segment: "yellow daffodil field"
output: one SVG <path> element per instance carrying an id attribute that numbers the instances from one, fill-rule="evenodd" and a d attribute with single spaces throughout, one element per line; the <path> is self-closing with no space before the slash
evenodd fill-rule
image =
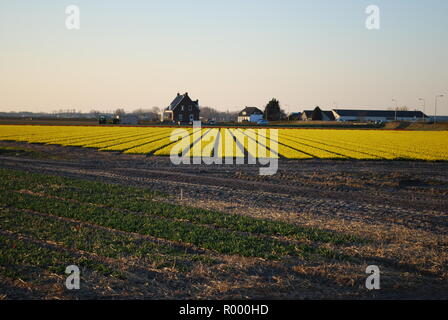
<path id="1" fill-rule="evenodd" d="M 437 160 L 448 160 L 448 131 L 409 131 L 387 130 L 339 129 L 291 129 L 281 128 L 277 129 L 213 128 L 152 127 L 88 126 L 0 125 L 0 140 L 89 148 L 95 148 L 101 151 L 112 151 L 130 154 L 143 154 L 161 156 L 167 156 L 171 154 L 173 147 L 187 156 L 214 156 L 224 157 L 228 156 L 239 157 L 250 155 L 257 158 L 270 157 L 296 159 L 364 159 L 387 160 L 402 159 L 439 161 Z"/>

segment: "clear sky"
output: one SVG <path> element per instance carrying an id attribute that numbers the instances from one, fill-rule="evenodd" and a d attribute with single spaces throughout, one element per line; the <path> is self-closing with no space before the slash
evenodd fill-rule
<path id="1" fill-rule="evenodd" d="M 225 0 L 69 0 L 0 0 L 0 111 L 50 111 L 69 108 L 85 111 L 93 109 L 108 110 L 123 107 L 128 110 L 167 106 L 178 92 L 187 92 L 203 106 L 210 106 L 223 110 L 235 110 L 241 106 L 263 106 L 274 96 L 287 111 L 298 111 L 318 105 L 324 108 L 385 108 L 394 106 L 392 99 L 398 100 L 398 104 L 414 108 L 419 106 L 418 98 L 425 98 L 428 114 L 434 107 L 435 94 L 448 94 L 448 0 Z M 67 30 L 65 26 L 65 7 L 73 4 L 80 7 L 81 30 Z M 366 30 L 366 7 L 372 3 L 380 8 L 381 30 Z M 448 114 L 448 97 L 439 101 L 440 113 Z"/>

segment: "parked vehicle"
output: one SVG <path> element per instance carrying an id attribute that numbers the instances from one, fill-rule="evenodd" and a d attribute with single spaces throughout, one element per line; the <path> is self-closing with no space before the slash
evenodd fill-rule
<path id="1" fill-rule="evenodd" d="M 107 122 L 107 117 L 103 115 L 99 117 L 99 124 L 106 124 Z"/>

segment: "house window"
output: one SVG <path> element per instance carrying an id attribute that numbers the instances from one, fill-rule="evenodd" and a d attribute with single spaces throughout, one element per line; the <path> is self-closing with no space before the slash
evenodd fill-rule
<path id="1" fill-rule="evenodd" d="M 189 109 L 189 111 L 192 111 L 192 106 L 190 104 Z"/>
<path id="2" fill-rule="evenodd" d="M 181 109 L 181 111 L 184 111 L 184 106 L 182 104 Z"/>
<path id="3" fill-rule="evenodd" d="M 194 119 L 194 115 L 192 114 L 190 114 L 190 121 L 193 121 Z"/>
<path id="4" fill-rule="evenodd" d="M 183 121 L 183 114 L 179 114 L 179 121 Z"/>

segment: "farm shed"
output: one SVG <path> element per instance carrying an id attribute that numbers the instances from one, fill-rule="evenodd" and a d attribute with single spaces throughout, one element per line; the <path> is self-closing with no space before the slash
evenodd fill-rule
<path id="1" fill-rule="evenodd" d="M 418 121 L 427 120 L 428 118 L 423 112 L 419 111 L 412 111 L 378 110 L 361 110 L 339 109 L 332 110 L 337 121 L 379 121 L 383 122 L 392 121 Z"/>
<path id="2" fill-rule="evenodd" d="M 311 120 L 324 121 L 335 121 L 335 118 L 332 111 L 325 111 L 321 110 L 318 106 L 313 110 L 307 110 L 303 111 L 301 116 L 301 120 L 307 121 Z"/>

